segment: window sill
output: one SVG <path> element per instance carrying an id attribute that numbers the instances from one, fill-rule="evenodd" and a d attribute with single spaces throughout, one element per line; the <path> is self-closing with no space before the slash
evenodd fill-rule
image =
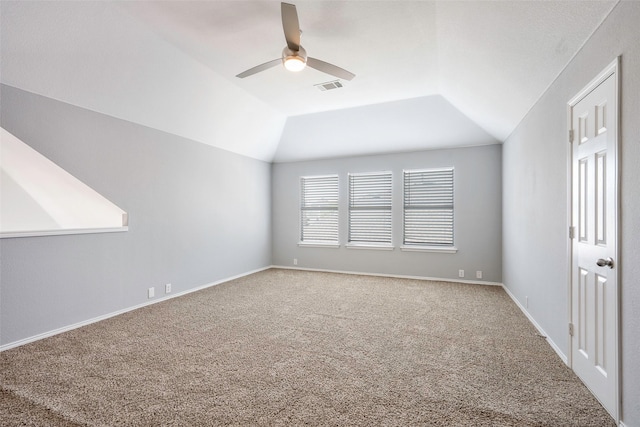
<path id="1" fill-rule="evenodd" d="M 298 245 L 300 247 L 315 247 L 334 248 L 339 248 L 341 244 L 337 243 L 316 242 L 299 242 Z"/>
<path id="2" fill-rule="evenodd" d="M 443 253 L 457 253 L 458 249 L 454 247 L 424 246 L 401 246 L 401 250 L 404 251 L 424 252 Z"/>
<path id="3" fill-rule="evenodd" d="M 355 243 L 349 243 L 344 246 L 349 249 L 356 249 L 379 250 L 385 250 L 390 251 L 395 249 L 394 246 L 390 245 L 377 244 Z"/>

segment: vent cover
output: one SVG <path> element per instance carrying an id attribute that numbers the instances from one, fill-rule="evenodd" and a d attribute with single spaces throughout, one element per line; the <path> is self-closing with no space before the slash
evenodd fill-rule
<path id="1" fill-rule="evenodd" d="M 314 85 L 321 91 L 325 91 L 342 88 L 343 84 L 338 80 L 334 81 L 332 81 L 318 84 Z"/>

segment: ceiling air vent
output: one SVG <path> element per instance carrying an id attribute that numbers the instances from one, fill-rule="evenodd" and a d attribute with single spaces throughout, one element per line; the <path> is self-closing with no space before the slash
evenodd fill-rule
<path id="1" fill-rule="evenodd" d="M 316 87 L 321 91 L 326 91 L 340 88 L 344 87 L 340 81 L 336 80 L 337 81 L 332 81 L 319 84 L 316 84 L 315 87 Z"/>

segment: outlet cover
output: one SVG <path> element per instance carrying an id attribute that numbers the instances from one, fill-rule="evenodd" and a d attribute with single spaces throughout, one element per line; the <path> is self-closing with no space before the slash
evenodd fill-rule
<path id="1" fill-rule="evenodd" d="M 155 295 L 155 289 L 154 287 L 150 287 L 149 289 L 148 287 L 148 298 L 150 299 L 154 297 Z"/>
<path id="2" fill-rule="evenodd" d="M 172 287 L 171 283 L 169 283 L 165 285 L 165 292 L 166 294 L 171 293 L 171 287 Z"/>
<path id="3" fill-rule="evenodd" d="M 298 263 L 298 262 L 297 258 L 294 258 L 293 261 L 293 265 L 297 265 Z"/>
<path id="4" fill-rule="evenodd" d="M 476 278 L 478 279 L 482 279 L 483 275 L 483 272 L 481 271 L 476 271 Z"/>
<path id="5" fill-rule="evenodd" d="M 465 274 L 464 270 L 460 269 L 459 272 L 459 276 L 460 278 L 464 278 Z"/>

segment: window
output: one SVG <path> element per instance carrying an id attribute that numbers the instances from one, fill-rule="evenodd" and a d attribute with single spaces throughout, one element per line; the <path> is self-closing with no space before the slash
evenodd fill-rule
<path id="1" fill-rule="evenodd" d="M 349 244 L 353 246 L 390 246 L 392 242 L 392 172 L 377 172 L 375 173 L 349 174 Z"/>
<path id="2" fill-rule="evenodd" d="M 301 177 L 300 238 L 301 244 L 338 245 L 338 175 L 321 176 Z"/>
<path id="3" fill-rule="evenodd" d="M 404 228 L 403 249 L 430 249 L 455 252 L 454 245 L 454 168 L 446 169 L 418 170 L 404 171 Z"/>

